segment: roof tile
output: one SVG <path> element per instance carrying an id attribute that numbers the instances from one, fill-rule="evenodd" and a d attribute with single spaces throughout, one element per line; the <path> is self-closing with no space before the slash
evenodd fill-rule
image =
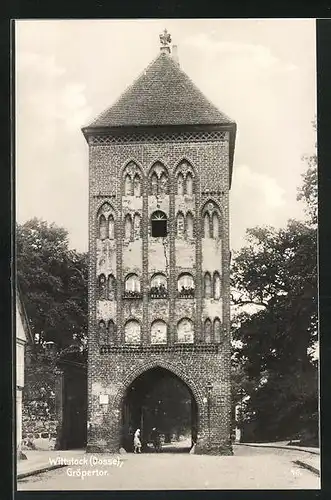
<path id="1" fill-rule="evenodd" d="M 210 102 L 183 71 L 170 55 L 161 52 L 154 60 L 113 105 L 96 118 L 87 128 L 119 127 L 132 126 L 183 125 L 197 125 L 230 124 L 234 123 L 230 118 L 220 111 Z"/>

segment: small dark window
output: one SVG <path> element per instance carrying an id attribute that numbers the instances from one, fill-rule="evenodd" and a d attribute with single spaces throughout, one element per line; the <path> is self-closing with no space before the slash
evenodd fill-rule
<path id="1" fill-rule="evenodd" d="M 160 211 L 157 211 L 153 213 L 151 220 L 151 233 L 152 237 L 166 237 L 167 235 L 167 219 L 166 214 Z"/>

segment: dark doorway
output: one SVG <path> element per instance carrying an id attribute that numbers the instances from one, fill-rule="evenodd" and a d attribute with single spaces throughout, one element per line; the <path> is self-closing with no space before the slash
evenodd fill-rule
<path id="1" fill-rule="evenodd" d="M 151 441 L 152 430 L 155 426 L 160 435 L 162 446 L 162 452 L 189 452 L 196 439 L 198 422 L 197 421 L 197 406 L 194 396 L 186 384 L 178 377 L 169 370 L 158 367 L 146 371 L 141 375 L 128 387 L 123 404 L 122 424 L 122 445 L 128 452 L 133 450 L 133 437 L 135 430 L 139 428 L 141 432 L 142 450 L 149 453 L 154 451 Z"/>
<path id="2" fill-rule="evenodd" d="M 62 395 L 62 426 L 59 433 L 59 449 L 76 449 L 85 448 L 87 439 L 87 377 L 86 366 L 78 363 L 72 363 L 68 362 L 61 365 L 63 370 Z"/>

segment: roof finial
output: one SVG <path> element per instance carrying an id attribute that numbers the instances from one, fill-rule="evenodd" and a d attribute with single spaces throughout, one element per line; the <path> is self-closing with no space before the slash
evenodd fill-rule
<path id="1" fill-rule="evenodd" d="M 170 52 L 171 35 L 166 31 L 168 30 L 164 29 L 163 33 L 159 35 L 160 42 L 161 44 L 160 51 L 162 52 L 169 53 L 170 55 L 171 50 Z"/>

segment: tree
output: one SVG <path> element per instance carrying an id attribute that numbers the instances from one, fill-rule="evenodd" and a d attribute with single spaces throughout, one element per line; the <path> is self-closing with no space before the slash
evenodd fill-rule
<path id="1" fill-rule="evenodd" d="M 312 225 L 316 225 L 318 221 L 318 183 L 317 160 L 317 156 L 316 152 L 312 155 L 304 155 L 303 160 L 307 162 L 308 166 L 307 170 L 303 175 L 303 184 L 299 189 L 297 199 L 302 200 L 306 203 L 306 212 Z M 313 127 L 316 133 L 316 119 L 313 123 Z"/>
<path id="2" fill-rule="evenodd" d="M 87 279 L 88 265 L 87 254 L 77 252 L 68 248 L 68 234 L 66 230 L 35 218 L 22 225 L 17 225 L 16 238 L 17 277 L 21 289 L 32 332 L 40 343 L 52 341 L 61 349 L 67 347 L 73 343 L 84 343 L 87 335 Z"/>
<path id="3" fill-rule="evenodd" d="M 259 227 L 247 230 L 247 246 L 241 249 L 234 258 L 232 269 L 232 297 L 237 313 L 232 325 L 234 344 L 234 395 L 238 390 L 238 386 L 244 387 L 244 392 L 251 397 L 245 407 L 244 421 L 255 425 L 254 439 L 285 439 L 298 433 L 309 435 L 316 443 L 318 434 L 317 364 L 312 355 L 312 349 L 318 338 L 317 329 L 317 180 L 316 157 L 312 156 L 308 158 L 308 166 L 298 198 L 306 201 L 309 219 L 305 222 L 290 220 L 285 228 Z"/>

